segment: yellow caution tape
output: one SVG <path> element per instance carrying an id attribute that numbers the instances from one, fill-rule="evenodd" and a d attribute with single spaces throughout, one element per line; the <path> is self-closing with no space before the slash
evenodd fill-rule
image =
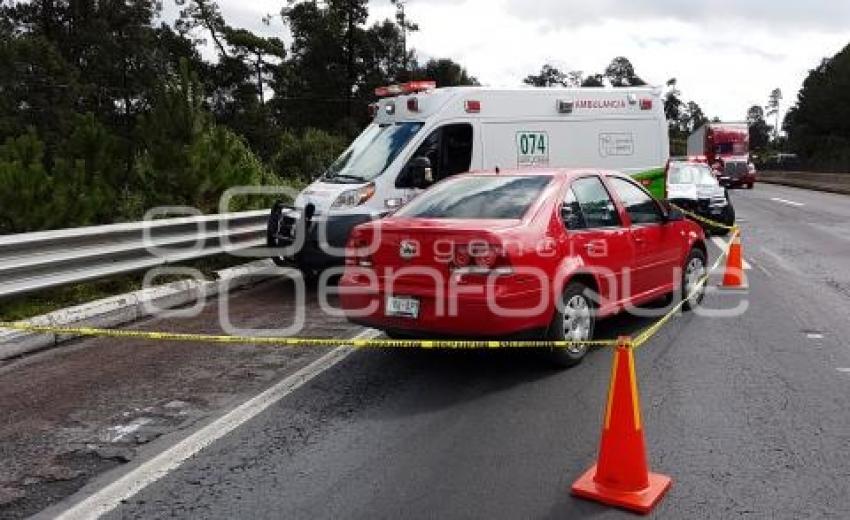
<path id="1" fill-rule="evenodd" d="M 664 316 L 632 339 L 616 340 L 561 341 L 545 340 L 418 340 L 371 339 L 311 338 L 256 336 L 220 335 L 151 331 L 39 325 L 23 321 L 0 322 L 0 328 L 40 333 L 64 334 L 73 336 L 129 338 L 165 341 L 269 345 L 293 347 L 318 346 L 334 347 L 345 346 L 361 349 L 397 348 L 450 349 L 538 348 L 572 348 L 588 346 L 610 346 L 625 345 L 630 348 L 637 348 L 644 344 L 653 336 L 707 283 L 709 274 L 717 268 L 724 257 L 728 256 L 729 246 L 726 247 L 710 270 L 695 286 L 689 295 L 683 299 Z M 732 240 L 741 232 L 735 225 Z"/>
<path id="2" fill-rule="evenodd" d="M 729 230 L 737 230 L 739 229 L 737 225 L 730 226 L 707 218 L 687 210 L 676 205 L 670 202 L 670 206 L 678 210 L 684 214 L 696 220 L 706 224 L 710 226 L 722 229 Z"/>
<path id="3" fill-rule="evenodd" d="M 701 279 L 697 283 L 688 295 L 686 296 L 665 315 L 652 325 L 648 327 L 634 338 L 631 345 L 635 349 L 641 346 L 651 339 L 670 319 L 680 311 L 687 302 L 701 290 L 707 284 L 710 273 L 716 270 L 722 261 L 728 254 L 732 242 L 740 231 L 736 227 L 732 238 L 727 246 L 721 253 L 713 265 Z"/>
<path id="4" fill-rule="evenodd" d="M 573 348 L 583 346 L 611 346 L 618 343 L 614 340 L 562 341 L 544 341 L 519 340 L 509 341 L 487 340 L 409 340 L 373 339 L 311 338 L 255 336 L 220 335 L 181 333 L 154 331 L 108 329 L 101 328 L 40 325 L 19 321 L 13 322 L 0 322 L 0 328 L 42 333 L 50 333 L 94 337 L 112 337 L 181 342 L 195 342 L 270 345 L 294 347 L 317 346 L 326 346 L 330 347 L 347 346 L 358 348 L 423 348 L 446 349 L 521 348 Z"/>

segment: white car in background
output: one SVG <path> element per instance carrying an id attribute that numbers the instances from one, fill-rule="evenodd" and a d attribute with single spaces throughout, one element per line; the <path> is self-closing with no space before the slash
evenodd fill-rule
<path id="1" fill-rule="evenodd" d="M 701 157 L 687 157 L 685 158 L 671 158 L 667 167 L 667 199 L 678 206 L 705 218 L 730 226 L 735 224 L 735 212 L 727 191 L 719 182 L 713 173 L 711 168 Z M 729 233 L 728 229 L 713 226 L 700 222 L 707 234 L 725 235 Z"/>

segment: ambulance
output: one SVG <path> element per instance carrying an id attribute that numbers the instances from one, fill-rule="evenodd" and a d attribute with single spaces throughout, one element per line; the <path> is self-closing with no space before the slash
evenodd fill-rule
<path id="1" fill-rule="evenodd" d="M 434 82 L 418 81 L 375 89 L 379 100 L 371 106 L 373 121 L 317 180 L 304 189 L 290 205 L 278 202 L 271 211 L 268 228 L 268 246 L 274 250 L 273 260 L 280 265 L 294 264 L 307 273 L 343 263 L 345 246 L 350 230 L 357 225 L 391 213 L 431 184 L 458 173 L 479 170 L 503 171 L 532 168 L 581 167 L 615 170 L 632 175 L 658 198 L 665 198 L 665 166 L 669 156 L 668 130 L 660 88 L 516 88 L 461 87 L 437 88 Z"/>

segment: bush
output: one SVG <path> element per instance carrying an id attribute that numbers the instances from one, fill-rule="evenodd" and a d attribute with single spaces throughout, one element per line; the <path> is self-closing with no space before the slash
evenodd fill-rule
<path id="1" fill-rule="evenodd" d="M 43 161 L 45 144 L 38 138 L 33 129 L 17 138 L 9 138 L 0 148 L 0 224 L 0 233 L 17 233 L 48 228 L 53 223 L 52 184 L 50 176 L 46 172 Z"/>
<path id="2" fill-rule="evenodd" d="M 273 170 L 280 178 L 302 182 L 309 181 L 324 172 L 327 168 L 345 149 L 348 143 L 345 137 L 329 133 L 319 129 L 309 128 L 300 135 L 288 130 L 283 133 L 279 140 L 279 148 L 272 161 Z"/>

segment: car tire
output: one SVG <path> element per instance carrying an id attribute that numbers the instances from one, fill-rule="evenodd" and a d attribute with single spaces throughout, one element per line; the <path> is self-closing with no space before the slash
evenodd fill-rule
<path id="1" fill-rule="evenodd" d="M 746 188 L 751 190 L 752 188 L 753 190 L 754 184 L 752 183 L 748 183 L 746 187 Z"/>
<path id="2" fill-rule="evenodd" d="M 707 272 L 707 261 L 705 253 L 701 249 L 692 248 L 684 264 L 682 272 L 681 293 L 681 297 L 684 302 L 682 307 L 684 311 L 688 311 L 698 306 L 702 301 L 705 295 L 706 284 L 703 284 L 701 289 L 689 301 L 688 297 L 694 286 Z"/>
<path id="3" fill-rule="evenodd" d="M 594 303 L 593 292 L 587 285 L 578 281 L 571 281 L 563 291 L 560 304 L 556 307 L 552 321 L 546 333 L 546 339 L 554 341 L 562 341 L 574 339 L 592 340 L 596 321 L 596 307 Z M 589 349 L 588 344 L 577 347 L 562 347 L 545 349 L 545 354 L 554 365 L 563 368 L 570 367 L 580 363 Z"/>

